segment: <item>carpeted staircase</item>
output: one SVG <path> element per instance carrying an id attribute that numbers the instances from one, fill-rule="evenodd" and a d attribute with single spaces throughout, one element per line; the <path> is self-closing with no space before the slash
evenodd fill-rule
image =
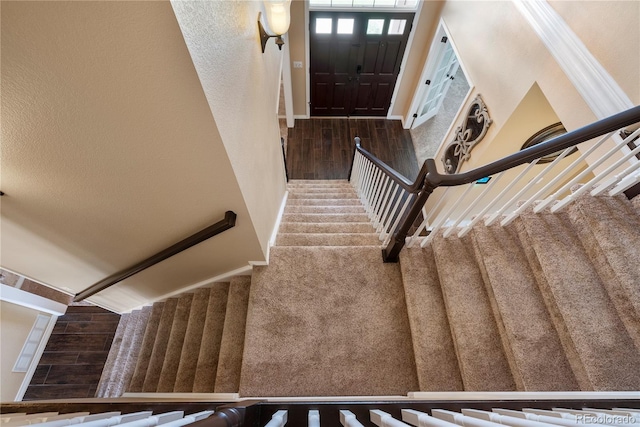
<path id="1" fill-rule="evenodd" d="M 564 390 L 640 390 L 640 197 L 628 202 L 624 197 L 582 197 L 561 214 L 527 212 L 507 227 L 478 225 L 465 238 L 436 236 L 425 248 L 402 250 L 399 264 L 382 263 L 379 239 L 349 182 L 337 181 L 291 181 L 288 201 L 268 267 L 255 267 L 252 276 L 239 277 L 123 315 L 98 390 L 97 397 L 118 396 L 126 392 L 201 392 L 238 393 L 242 396 L 403 395 L 410 391 L 503 390 L 539 391 Z"/>

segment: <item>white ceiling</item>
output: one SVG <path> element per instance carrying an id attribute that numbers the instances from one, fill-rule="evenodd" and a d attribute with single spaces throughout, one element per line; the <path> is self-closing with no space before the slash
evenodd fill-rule
<path id="1" fill-rule="evenodd" d="M 95 302 L 121 312 L 184 287 L 246 265 L 248 261 L 265 259 L 221 138 L 169 2 L 2 2 L 2 181 L 1 266 L 50 285 L 76 293 L 111 274 L 129 266 L 223 218 L 226 209 L 238 213 L 237 226 L 94 297 Z"/>

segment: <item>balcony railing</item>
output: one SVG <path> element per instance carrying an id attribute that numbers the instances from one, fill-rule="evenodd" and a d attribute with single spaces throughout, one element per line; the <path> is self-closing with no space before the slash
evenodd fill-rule
<path id="1" fill-rule="evenodd" d="M 601 120 L 469 171 L 451 175 L 439 173 L 434 159 L 426 159 L 414 183 L 402 176 L 361 146 L 359 137 L 355 137 L 355 149 L 350 179 L 382 241 L 384 262 L 397 262 L 400 251 L 404 246 L 425 245 L 443 228 L 446 237 L 456 232 L 462 238 L 479 220 L 489 225 L 499 220 L 501 225 L 506 226 L 528 208 L 537 213 L 547 209 L 553 212 L 559 211 L 586 192 L 595 196 L 605 193 L 615 196 L 640 183 L 640 146 L 628 144 L 640 137 L 640 105 L 608 118 Z M 557 157 L 541 169 L 535 167 L 541 158 L 557 153 Z M 580 149 L 580 155 L 571 162 L 569 156 L 577 145 Z M 486 183 L 482 188 L 480 182 Z"/>

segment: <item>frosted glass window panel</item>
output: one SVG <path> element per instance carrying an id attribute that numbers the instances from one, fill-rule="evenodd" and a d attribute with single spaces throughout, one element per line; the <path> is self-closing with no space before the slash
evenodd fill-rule
<path id="1" fill-rule="evenodd" d="M 403 35 L 405 30 L 406 24 L 406 20 L 402 19 L 403 20 L 391 19 L 389 25 L 388 34 L 391 35 Z"/>
<path id="2" fill-rule="evenodd" d="M 367 25 L 366 35 L 380 35 L 384 32 L 383 31 L 385 21 L 384 19 L 369 19 Z"/>
<path id="3" fill-rule="evenodd" d="M 311 7 L 316 6 L 331 6 L 331 0 L 309 0 L 309 4 Z"/>
<path id="4" fill-rule="evenodd" d="M 353 34 L 354 24 L 354 19 L 352 18 L 341 18 L 339 19 L 338 20 L 338 24 L 337 33 L 340 34 Z"/>
<path id="5" fill-rule="evenodd" d="M 374 0 L 353 0 L 353 6 L 356 7 L 373 7 L 374 5 Z"/>
<path id="6" fill-rule="evenodd" d="M 331 34 L 332 32 L 332 19 L 330 18 L 316 18 L 316 31 L 315 29 L 316 34 Z"/>
<path id="7" fill-rule="evenodd" d="M 331 6 L 334 7 L 345 7 L 349 8 L 353 6 L 353 4 L 352 0 L 331 0 Z"/>
<path id="8" fill-rule="evenodd" d="M 396 0 L 374 0 L 374 7 L 383 7 L 394 8 L 395 6 Z"/>
<path id="9" fill-rule="evenodd" d="M 396 7 L 399 8 L 406 8 L 413 9 L 417 8 L 418 2 L 418 0 L 397 0 L 396 3 Z"/>

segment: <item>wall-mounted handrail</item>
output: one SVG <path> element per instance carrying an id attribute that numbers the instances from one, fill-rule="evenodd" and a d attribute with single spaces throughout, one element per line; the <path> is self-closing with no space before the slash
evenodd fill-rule
<path id="1" fill-rule="evenodd" d="M 567 149 L 600 136 L 605 135 L 640 122 L 640 105 L 572 131 L 485 165 L 466 172 L 451 175 L 439 173 L 434 158 L 425 160 L 415 181 L 410 181 L 362 147 L 360 138 L 355 137 L 355 152 L 349 179 L 351 180 L 355 167 L 355 179 L 360 180 L 377 177 L 380 172 L 401 187 L 406 194 L 416 195 L 410 207 L 395 215 L 401 215 L 401 221 L 394 221 L 398 226 L 388 231 L 392 236 L 387 236 L 388 245 L 383 250 L 384 262 L 396 262 L 400 251 L 404 245 L 407 235 L 430 195 L 437 187 L 452 187 L 471 183 L 483 178 L 491 176 Z M 382 186 L 374 183 L 367 187 L 371 193 L 372 188 L 376 198 Z M 362 167 L 363 162 L 367 162 L 367 167 L 374 166 L 376 175 L 372 174 L 366 167 Z M 392 202 L 382 203 L 377 202 L 376 206 L 388 207 Z M 359 153 L 366 160 L 358 161 L 355 155 Z M 375 222 L 385 219 L 376 217 Z M 366 203 L 366 194 L 362 196 Z"/>
<path id="2" fill-rule="evenodd" d="M 236 214 L 232 211 L 226 211 L 223 219 L 176 243 L 144 260 L 139 262 L 132 266 L 111 275 L 76 294 L 73 300 L 75 302 L 81 301 L 109 287 L 162 261 L 235 226 L 236 218 Z"/>

